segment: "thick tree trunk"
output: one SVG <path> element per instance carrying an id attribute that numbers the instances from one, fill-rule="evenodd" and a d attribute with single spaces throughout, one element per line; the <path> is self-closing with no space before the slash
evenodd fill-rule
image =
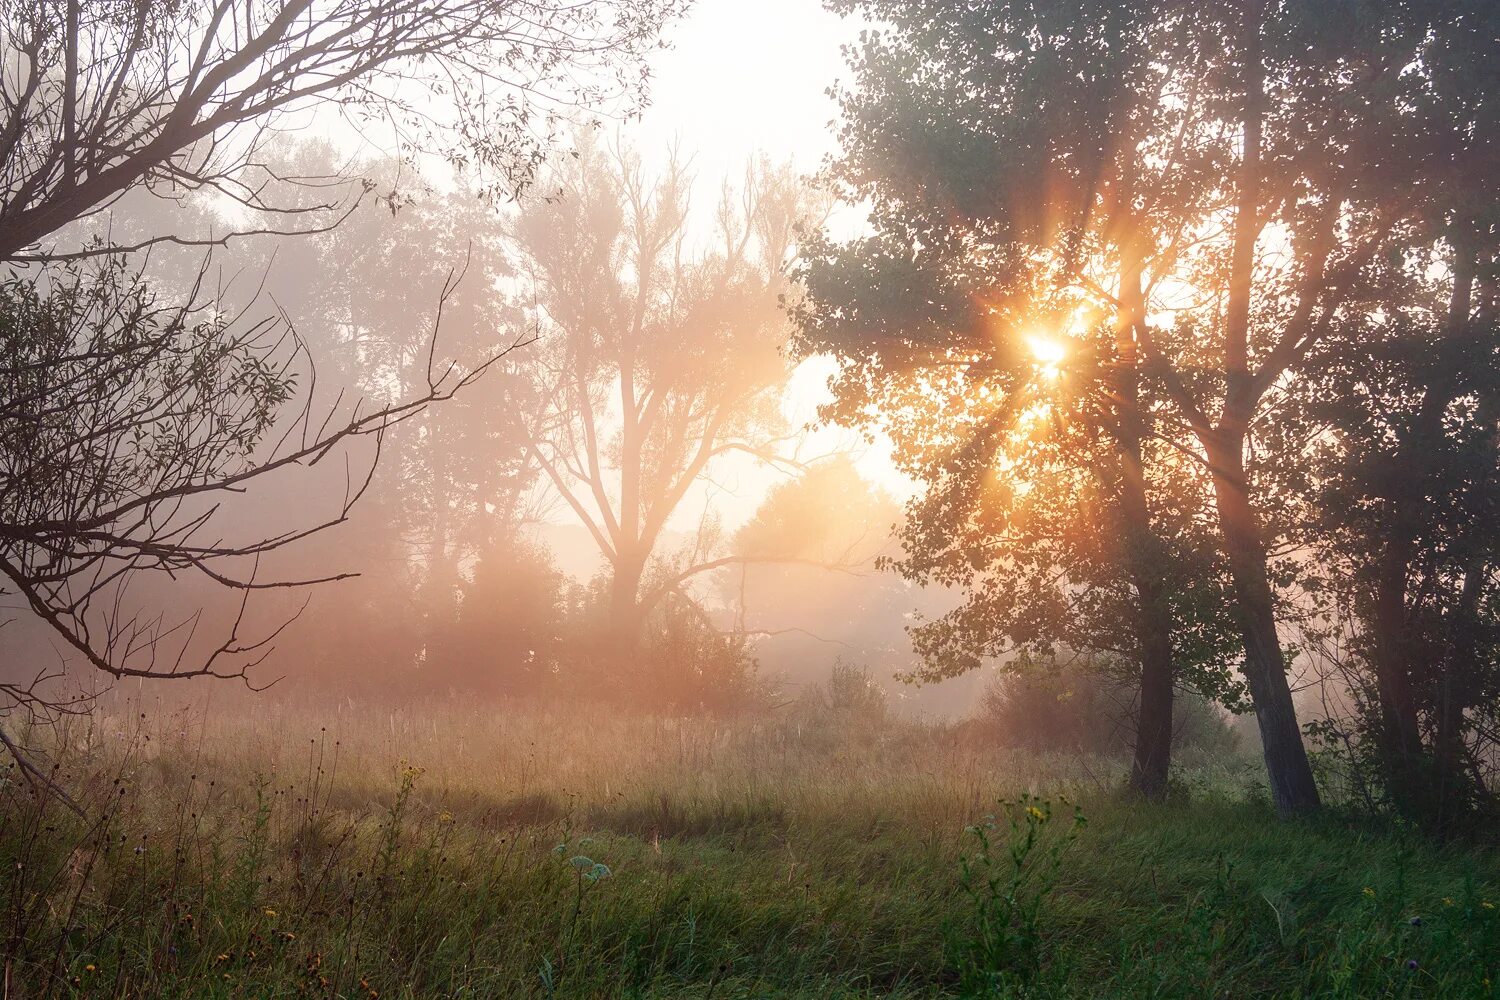
<path id="1" fill-rule="evenodd" d="M 1148 799 L 1159 800 L 1166 795 L 1169 774 L 1173 728 L 1174 674 L 1170 641 L 1170 624 L 1159 588 L 1144 581 L 1137 588 L 1141 603 L 1137 633 L 1141 659 L 1141 669 L 1136 738 L 1131 771 L 1131 788 Z"/>
<path id="2" fill-rule="evenodd" d="M 634 553 L 626 552 L 619 555 L 613 567 L 609 597 L 609 628 L 611 641 L 615 646 L 614 652 L 624 660 L 633 656 L 640 641 L 643 627 L 642 610 L 639 603 L 641 582 L 644 573 L 645 557 Z"/>
<path id="3" fill-rule="evenodd" d="M 1120 417 L 1117 444 L 1120 461 L 1120 503 L 1126 564 L 1137 598 L 1135 629 L 1140 671 L 1135 741 L 1130 782 L 1133 790 L 1150 800 L 1160 800 L 1166 794 L 1170 769 L 1175 671 L 1172 655 L 1170 608 L 1166 605 L 1165 560 L 1151 523 L 1142 444 L 1146 432 L 1139 397 L 1137 326 L 1145 321 L 1141 262 L 1134 242 L 1125 248 L 1120 287 L 1121 301 L 1125 308 L 1117 334 L 1118 368 L 1115 378 Z"/>
<path id="4" fill-rule="evenodd" d="M 1458 373 L 1466 354 L 1476 266 L 1473 250 L 1459 237 L 1453 264 L 1453 282 L 1441 359 L 1413 423 L 1381 479 L 1388 515 L 1382 526 L 1369 625 L 1381 722 L 1379 746 L 1384 762 L 1386 783 L 1398 810 L 1430 827 L 1441 828 L 1457 811 L 1463 783 L 1461 741 L 1454 737 L 1463 708 L 1461 693 L 1453 690 L 1453 681 L 1464 673 L 1459 662 L 1465 629 L 1464 608 L 1474 599 L 1468 574 L 1453 620 L 1455 647 L 1443 664 L 1443 675 L 1432 695 L 1436 730 L 1431 754 L 1423 741 L 1408 642 L 1407 600 L 1411 561 L 1416 556 L 1421 504 L 1426 503 L 1428 454 L 1438 454 L 1443 446 L 1443 417 L 1462 383 Z"/>
<path id="5" fill-rule="evenodd" d="M 1248 494 L 1240 438 L 1235 436 L 1209 451 L 1221 532 L 1236 600 L 1236 613 L 1246 654 L 1242 669 L 1255 708 L 1273 800 L 1281 815 L 1304 814 L 1318 809 L 1320 800 L 1299 727 L 1276 626 L 1273 596 L 1267 570 L 1267 550 Z"/>

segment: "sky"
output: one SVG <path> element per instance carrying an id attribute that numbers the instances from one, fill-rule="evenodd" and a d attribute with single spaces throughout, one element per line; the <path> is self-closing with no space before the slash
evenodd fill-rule
<path id="1" fill-rule="evenodd" d="M 651 107 L 628 131 L 645 149 L 664 149 L 675 139 L 694 152 L 701 179 L 737 174 L 748 157 L 760 151 L 811 172 L 835 147 L 828 126 L 836 108 L 825 92 L 844 69 L 839 46 L 854 36 L 858 28 L 823 9 L 820 0 L 699 0 L 684 19 L 668 30 L 671 47 L 654 58 Z"/>
<path id="2" fill-rule="evenodd" d="M 675 142 L 692 160 L 697 179 L 694 204 L 709 205 L 717 198 L 721 178 L 738 178 L 748 160 L 761 153 L 811 175 L 837 147 L 830 126 L 837 109 L 827 90 L 845 72 L 840 46 L 855 39 L 860 25 L 825 10 L 820 0 L 699 0 L 686 17 L 667 31 L 670 47 L 652 59 L 651 103 L 640 119 L 620 127 L 621 135 L 635 144 L 647 162 L 660 161 Z M 705 501 L 711 500 L 728 528 L 750 518 L 764 493 L 781 475 L 758 468 L 749 461 L 716 470 L 713 483 L 683 505 L 675 527 L 683 531 L 695 524 Z M 886 446 L 867 446 L 846 432 L 826 428 L 813 433 L 802 446 L 802 456 L 815 456 L 838 450 L 852 450 L 865 477 L 900 498 L 911 494 L 911 484 L 892 468 Z M 815 420 L 817 405 L 827 398 L 826 383 L 832 362 L 814 359 L 797 369 L 785 394 L 783 409 L 793 427 Z"/>

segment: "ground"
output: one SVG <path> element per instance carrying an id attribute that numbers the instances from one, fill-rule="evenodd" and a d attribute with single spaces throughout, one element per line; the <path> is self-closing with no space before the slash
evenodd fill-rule
<path id="1" fill-rule="evenodd" d="M 1471 845 L 1442 846 L 1336 809 L 1313 821 L 1277 821 L 1248 760 L 1184 760 L 1172 802 L 1149 806 L 1122 795 L 1117 762 L 1010 754 L 972 744 L 951 727 L 795 718 L 725 720 L 624 717 L 603 707 L 482 706 L 457 698 L 390 709 L 372 704 L 218 698 L 206 710 L 123 703 L 25 736 L 38 749 L 59 748 L 57 778 L 85 806 L 86 821 L 5 770 L 0 828 L 0 933 L 7 997 L 819 997 L 1033 996 L 1038 997 L 1500 997 L 1500 866 L 1493 852 Z"/>

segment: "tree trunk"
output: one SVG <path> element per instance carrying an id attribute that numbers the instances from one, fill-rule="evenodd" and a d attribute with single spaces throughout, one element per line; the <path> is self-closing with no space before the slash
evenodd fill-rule
<path id="1" fill-rule="evenodd" d="M 629 551 L 619 554 L 612 570 L 609 599 L 609 629 L 611 642 L 615 644 L 614 652 L 626 660 L 633 655 L 640 641 L 643 626 L 641 609 L 639 603 L 641 582 L 644 573 L 645 557 Z"/>
<path id="2" fill-rule="evenodd" d="M 1240 435 L 1225 435 L 1226 439 L 1208 451 L 1220 523 L 1236 604 L 1235 610 L 1245 650 L 1244 673 L 1256 713 L 1273 800 L 1279 813 L 1285 816 L 1313 812 L 1321 804 L 1301 734 L 1287 676 L 1287 667 L 1277 632 L 1273 598 L 1267 570 L 1267 550 L 1248 494 Z"/>
<path id="3" fill-rule="evenodd" d="M 1397 810 L 1431 828 L 1440 828 L 1455 814 L 1461 784 L 1462 756 L 1454 736 L 1463 707 L 1453 689 L 1454 672 L 1463 670 L 1453 655 L 1443 661 L 1443 676 L 1433 694 L 1436 731 L 1431 757 L 1422 737 L 1408 645 L 1407 596 L 1411 561 L 1416 555 L 1420 510 L 1428 489 L 1428 456 L 1442 453 L 1444 433 L 1443 417 L 1461 385 L 1460 370 L 1466 354 L 1476 268 L 1475 257 L 1459 226 L 1456 231 L 1452 292 L 1439 362 L 1409 431 L 1380 479 L 1388 512 L 1379 546 L 1370 627 L 1381 725 L 1379 740 L 1387 785 Z M 1463 610 L 1476 597 L 1469 588 L 1479 578 L 1467 574 L 1460 605 L 1453 617 L 1456 641 L 1462 644 L 1465 625 Z"/>
<path id="4" fill-rule="evenodd" d="M 1171 615 L 1165 600 L 1167 589 L 1163 579 L 1166 558 L 1151 525 L 1142 444 L 1146 429 L 1139 401 L 1137 326 L 1147 318 L 1141 285 L 1143 268 L 1134 241 L 1124 249 L 1119 295 L 1126 310 L 1116 334 L 1118 365 L 1115 380 L 1120 415 L 1117 445 L 1121 465 L 1120 502 L 1127 569 L 1137 595 L 1135 630 L 1140 670 L 1135 743 L 1130 782 L 1133 790 L 1150 800 L 1159 800 L 1166 795 L 1171 755 L 1175 671 L 1172 658 Z"/>
<path id="5" fill-rule="evenodd" d="M 1378 744 L 1387 774 L 1386 784 L 1400 811 L 1410 816 L 1426 813 L 1424 751 L 1405 640 L 1407 633 L 1406 610 L 1407 569 L 1411 555 L 1411 527 L 1405 523 L 1405 503 L 1393 502 L 1386 525 L 1387 535 L 1378 565 L 1370 627 L 1377 696 L 1381 720 Z"/>
<path id="6" fill-rule="evenodd" d="M 1137 635 L 1141 659 L 1141 671 L 1136 738 L 1130 780 L 1132 789 L 1148 799 L 1159 800 L 1165 797 L 1169 774 L 1173 726 L 1174 676 L 1170 640 L 1170 625 L 1159 587 L 1153 586 L 1154 581 L 1142 580 L 1136 585 L 1140 602 Z"/>

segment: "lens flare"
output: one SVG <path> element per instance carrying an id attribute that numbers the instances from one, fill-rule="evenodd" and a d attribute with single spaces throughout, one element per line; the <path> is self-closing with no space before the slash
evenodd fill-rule
<path id="1" fill-rule="evenodd" d="M 1027 337 L 1026 342 L 1039 373 L 1045 378 L 1056 379 L 1061 375 L 1061 366 L 1067 355 L 1066 346 L 1058 339 L 1037 335 Z"/>

